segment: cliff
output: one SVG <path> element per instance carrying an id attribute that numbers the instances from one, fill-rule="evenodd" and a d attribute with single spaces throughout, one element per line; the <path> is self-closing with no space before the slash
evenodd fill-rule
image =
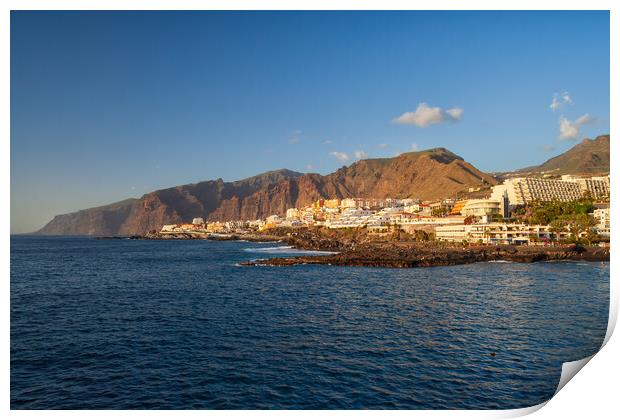
<path id="1" fill-rule="evenodd" d="M 365 197 L 372 198 L 407 198 L 434 199 L 447 197 L 466 190 L 470 187 L 495 185 L 496 181 L 493 177 L 480 171 L 460 157 L 442 147 L 425 151 L 405 153 L 393 158 L 361 160 L 325 176 L 311 173 L 303 174 L 285 169 L 269 172 L 235 182 L 225 182 L 221 179 L 163 189 L 146 194 L 138 199 L 130 199 L 108 205 L 57 216 L 40 230 L 37 234 L 52 234 L 121 235 L 142 234 L 150 230 L 158 229 L 164 224 L 188 221 L 195 217 L 202 217 L 208 220 L 248 220 L 262 218 L 272 214 L 284 215 L 287 208 L 305 206 L 318 199 L 325 198 Z"/>

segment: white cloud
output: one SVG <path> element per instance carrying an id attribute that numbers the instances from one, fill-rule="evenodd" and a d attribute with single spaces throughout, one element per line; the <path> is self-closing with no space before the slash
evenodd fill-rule
<path id="1" fill-rule="evenodd" d="M 313 170 L 314 168 L 314 166 L 310 164 L 308 164 L 304 167 L 309 170 Z"/>
<path id="2" fill-rule="evenodd" d="M 596 120 L 592 117 L 588 115 L 590 114 L 585 114 L 576 120 L 575 119 L 575 124 L 576 124 L 580 126 L 586 124 L 590 124 L 594 122 Z"/>
<path id="3" fill-rule="evenodd" d="M 554 93 L 550 107 L 553 111 L 555 111 L 561 108 L 562 106 L 573 103 L 572 99 L 570 95 L 567 91 L 564 91 L 564 92 L 560 94 L 558 93 Z"/>
<path id="4" fill-rule="evenodd" d="M 463 109 L 459 108 L 453 108 L 446 111 L 446 113 L 455 121 L 460 120 L 463 114 Z"/>
<path id="5" fill-rule="evenodd" d="M 349 160 L 349 157 L 347 153 L 334 151 L 332 152 L 329 153 L 329 154 L 337 159 L 342 162 L 345 162 Z"/>
<path id="6" fill-rule="evenodd" d="M 395 123 L 413 125 L 424 128 L 430 125 L 450 121 L 456 122 L 461 119 L 464 111 L 460 108 L 455 108 L 444 110 L 439 107 L 431 107 L 426 103 L 422 101 L 414 112 L 405 112 L 400 116 L 392 120 Z"/>
<path id="7" fill-rule="evenodd" d="M 329 144 L 332 144 L 333 143 L 332 140 L 326 139 L 328 140 L 325 140 L 321 143 L 327 145 Z"/>
<path id="8" fill-rule="evenodd" d="M 412 143 L 411 146 L 411 150 L 414 151 L 418 151 L 419 149 L 417 144 L 416 143 Z"/>
<path id="9" fill-rule="evenodd" d="M 368 155 L 365 151 L 361 150 L 357 151 L 355 151 L 354 154 L 355 158 L 360 159 L 364 159 L 368 157 Z"/>
<path id="10" fill-rule="evenodd" d="M 388 147 L 388 144 L 386 143 L 381 143 L 376 146 L 382 149 L 384 149 Z"/>
<path id="11" fill-rule="evenodd" d="M 299 143 L 302 132 L 301 130 L 295 130 L 291 135 L 288 140 L 288 143 L 291 144 L 295 144 Z"/>
<path id="12" fill-rule="evenodd" d="M 561 104 L 557 97 L 554 96 L 552 99 L 552 103 L 550 104 L 550 108 L 554 111 L 556 111 L 561 105 Z"/>
<path id="13" fill-rule="evenodd" d="M 559 140 L 572 140 L 577 139 L 580 133 L 580 129 L 582 125 L 590 124 L 596 121 L 589 114 L 585 114 L 580 117 L 575 120 L 576 121 L 571 121 L 564 117 L 565 116 L 560 117 L 559 123 L 560 127 L 560 131 Z"/>

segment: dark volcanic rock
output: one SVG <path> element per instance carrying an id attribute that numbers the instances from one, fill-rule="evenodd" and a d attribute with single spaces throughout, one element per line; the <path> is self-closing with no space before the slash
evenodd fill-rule
<path id="1" fill-rule="evenodd" d="M 332 255 L 302 256 L 270 259 L 245 262 L 244 265 L 261 265 L 284 266 L 303 264 L 314 264 L 377 267 L 401 268 L 456 265 L 489 261 L 508 261 L 528 263 L 543 261 L 577 260 L 592 261 L 609 261 L 610 256 L 609 249 L 593 247 L 584 249 L 580 249 L 573 247 L 547 247 L 543 248 L 522 246 L 521 247 L 507 246 L 494 247 L 482 246 L 460 248 L 456 247 L 440 247 L 429 244 L 392 244 L 388 245 L 366 244 L 355 249 L 347 250 L 341 253 Z"/>

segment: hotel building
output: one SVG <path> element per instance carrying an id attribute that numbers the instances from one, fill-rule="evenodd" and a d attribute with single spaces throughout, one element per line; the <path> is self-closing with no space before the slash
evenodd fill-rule
<path id="1" fill-rule="evenodd" d="M 485 244 L 503 244 L 524 245 L 533 242 L 541 242 L 550 241 L 553 235 L 548 225 L 534 225 L 516 224 L 491 223 L 487 224 L 453 225 L 437 226 L 435 230 L 435 239 L 452 242 L 460 242 L 464 240 L 475 243 L 478 242 Z M 565 239 L 569 232 L 564 232 L 560 234 L 560 239 Z"/>
<path id="2" fill-rule="evenodd" d="M 510 206 L 527 204 L 533 201 L 573 201 L 582 198 L 585 193 L 589 193 L 594 199 L 601 199 L 609 197 L 610 189 L 609 176 L 599 177 L 581 178 L 570 175 L 566 175 L 559 179 L 535 178 L 513 178 L 505 180 L 503 184 L 492 187 L 492 193 L 490 198 L 501 202 L 504 195 L 507 195 Z"/>

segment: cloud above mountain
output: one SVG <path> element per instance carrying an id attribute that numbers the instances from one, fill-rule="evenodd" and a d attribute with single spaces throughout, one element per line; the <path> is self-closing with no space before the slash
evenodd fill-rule
<path id="1" fill-rule="evenodd" d="M 596 120 L 588 114 L 585 114 L 573 121 L 569 120 L 563 116 L 559 120 L 560 129 L 559 140 L 574 140 L 578 138 L 580 133 L 581 126 L 592 123 Z"/>
<path id="2" fill-rule="evenodd" d="M 553 98 L 552 96 L 552 101 L 549 107 L 554 111 L 558 110 L 559 109 L 565 105 L 572 104 L 573 102 L 571 97 L 567 91 L 562 92 L 564 93 L 554 93 Z"/>
<path id="3" fill-rule="evenodd" d="M 347 153 L 335 151 L 333 151 L 328 154 L 334 157 L 338 160 L 342 162 L 347 162 L 349 159 L 349 157 Z"/>
<path id="4" fill-rule="evenodd" d="M 394 123 L 401 124 L 412 125 L 423 128 L 427 127 L 431 125 L 446 122 L 455 122 L 461 119 L 464 112 L 462 108 L 453 108 L 445 110 L 439 107 L 431 107 L 425 102 L 421 102 L 415 111 L 406 112 L 391 121 Z"/>

